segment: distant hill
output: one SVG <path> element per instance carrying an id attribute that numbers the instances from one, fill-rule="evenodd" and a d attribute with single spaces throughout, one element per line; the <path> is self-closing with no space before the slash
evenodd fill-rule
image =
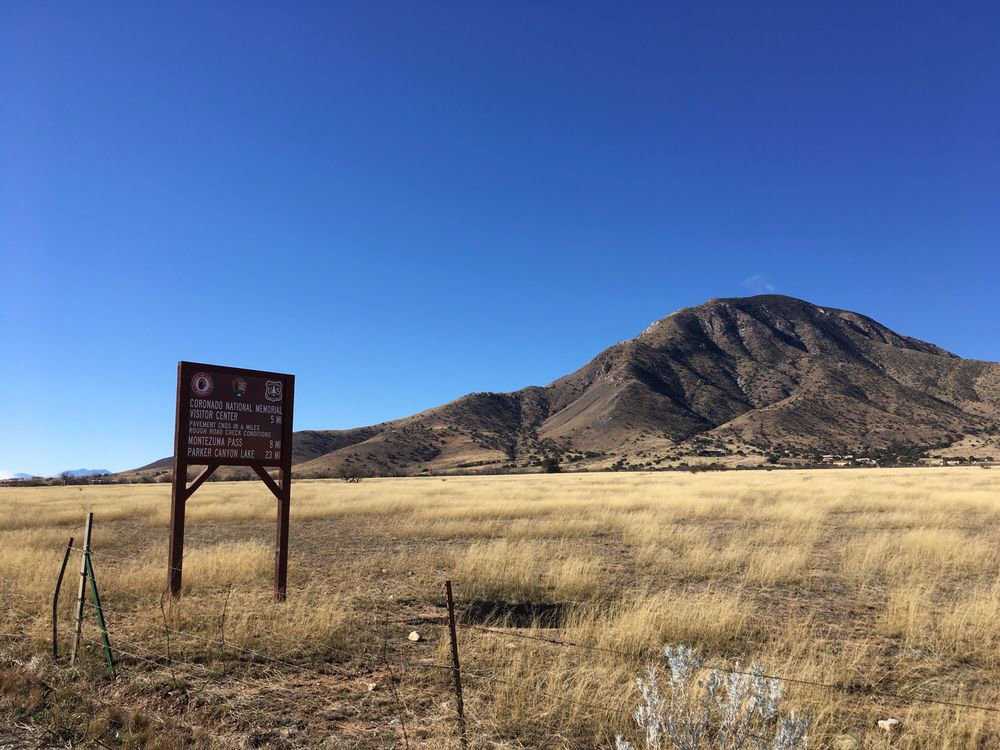
<path id="1" fill-rule="evenodd" d="M 0 472 L 0 480 L 13 480 L 30 479 L 33 475 L 25 473 L 20 473 Z"/>
<path id="2" fill-rule="evenodd" d="M 895 332 L 866 316 L 776 294 L 716 300 L 678 311 L 650 325 L 636 337 L 611 346 L 575 372 L 544 387 L 531 386 L 511 393 L 475 393 L 408 418 L 352 430 L 295 432 L 293 459 L 297 476 L 332 476 L 343 468 L 384 475 L 430 472 L 531 470 L 544 457 L 556 457 L 567 467 L 596 468 L 660 467 L 708 461 L 748 465 L 781 458 L 817 459 L 820 454 L 915 452 L 928 448 L 958 451 L 996 448 L 1000 434 L 1000 364 L 962 359 L 936 346 Z M 169 458 L 143 468 L 169 468 Z"/>
<path id="3" fill-rule="evenodd" d="M 60 472 L 58 476 L 65 476 L 77 478 L 81 477 L 102 476 L 111 474 L 110 470 L 102 469 L 76 469 Z"/>

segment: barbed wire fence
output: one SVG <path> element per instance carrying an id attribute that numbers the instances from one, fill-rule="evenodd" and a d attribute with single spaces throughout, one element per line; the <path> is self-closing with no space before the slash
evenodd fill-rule
<path id="1" fill-rule="evenodd" d="M 454 735 L 463 748 L 469 745 L 469 726 L 462 686 L 471 682 L 481 688 L 504 686 L 522 689 L 526 686 L 488 667 L 469 663 L 469 651 L 461 654 L 458 631 L 488 638 L 520 639 L 553 648 L 609 655 L 641 664 L 656 658 L 659 652 L 651 649 L 628 650 L 528 632 L 523 628 L 477 624 L 451 600 L 451 581 L 446 582 L 442 591 L 449 614 L 435 619 L 424 615 L 393 617 L 391 599 L 382 595 L 372 619 L 373 628 L 382 627 L 381 637 L 362 644 L 369 647 L 360 649 L 323 644 L 323 651 L 340 658 L 360 675 L 385 670 L 403 746 L 411 747 L 407 724 L 413 714 L 399 688 L 403 674 L 397 674 L 394 665 L 403 673 L 409 670 L 432 671 L 453 677 L 456 716 Z M 230 585 L 221 620 L 221 637 L 217 638 L 171 625 L 164 614 L 162 630 L 167 644 L 163 654 L 151 644 L 125 638 L 114 627 L 137 615 L 137 609 L 100 608 L 111 617 L 112 649 L 120 658 L 120 666 L 126 675 L 138 670 L 169 670 L 175 683 L 178 674 L 205 689 L 209 686 L 237 687 L 253 693 L 266 692 L 310 711 L 322 712 L 328 709 L 327 701 L 279 684 L 247 679 L 247 674 L 227 668 L 226 654 L 240 654 L 240 665 L 270 665 L 279 675 L 295 670 L 322 684 L 342 676 L 225 639 L 225 612 L 232 589 Z M 944 698 L 904 694 L 872 686 L 821 681 L 780 674 L 764 674 L 765 679 L 840 693 L 854 699 L 866 697 L 895 702 L 901 706 L 930 705 L 1000 715 L 1000 707 Z M 450 642 L 452 662 L 408 658 L 397 649 L 390 650 L 389 625 L 412 625 L 416 623 L 441 629 L 436 638 Z M 578 708 L 620 724 L 631 713 L 630 708 L 580 698 L 530 685 L 533 696 Z M 169 646 L 171 636 L 218 647 L 223 669 L 175 656 Z M 18 598 L 34 612 L 9 604 L 6 609 L 29 619 L 42 619 L 48 605 L 8 590 L 5 595 Z M 149 560 L 76 547 L 70 544 L 65 549 L 115 562 L 148 564 Z M 199 728 L 173 715 L 166 719 L 150 707 L 150 717 L 165 725 L 180 725 L 193 733 Z M 753 676 L 751 672 L 714 663 L 700 667 L 734 675 Z M 121 707 L 89 691 L 88 699 L 99 705 L 116 708 Z M 481 732 L 489 723 L 483 719 L 471 723 Z M 83 638 L 88 645 L 103 646 L 102 641 Z M 84 602 L 87 608 L 98 609 L 93 602 Z M 447 691 L 445 678 L 439 688 Z M 485 741 L 487 737 L 475 736 L 476 741 Z M 479 702 L 489 699 L 479 694 Z"/>

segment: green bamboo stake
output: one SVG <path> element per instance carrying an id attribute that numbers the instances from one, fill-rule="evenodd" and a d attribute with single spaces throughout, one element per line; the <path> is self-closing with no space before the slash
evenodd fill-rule
<path id="1" fill-rule="evenodd" d="M 100 629 L 102 637 L 104 653 L 109 672 L 114 679 L 116 675 L 114 660 L 98 591 L 90 554 L 89 552 L 85 554 L 85 563 L 87 574 L 90 580 L 91 585 L 90 587 Z"/>

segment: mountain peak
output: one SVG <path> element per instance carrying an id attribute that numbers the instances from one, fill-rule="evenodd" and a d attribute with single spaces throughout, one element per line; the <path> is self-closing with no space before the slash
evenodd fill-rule
<path id="1" fill-rule="evenodd" d="M 530 387 L 511 393 L 476 393 L 408 418 L 356 430 L 296 432 L 292 453 L 299 476 L 332 475 L 344 467 L 385 474 L 443 471 L 526 470 L 552 455 L 577 468 L 606 468 L 624 464 L 666 468 L 707 449 L 757 464 L 776 450 L 795 455 L 883 450 L 892 445 L 944 446 L 971 435 L 1000 435 L 1000 364 L 966 361 L 936 346 L 896 332 L 864 315 L 783 295 L 767 294 L 713 299 L 675 312 L 651 324 L 638 336 L 610 347 L 579 369 L 543 388 Z"/>
<path id="2" fill-rule="evenodd" d="M 817 305 L 794 297 L 774 294 L 764 294 L 746 297 L 716 298 L 700 305 L 681 309 L 647 327 L 636 340 L 658 347 L 689 344 L 706 344 L 710 340 L 724 351 L 762 345 L 782 344 L 819 355 L 840 352 L 847 348 L 856 354 L 871 347 L 881 345 L 950 357 L 956 356 L 932 344 L 899 334 L 865 315 L 838 308 Z"/>

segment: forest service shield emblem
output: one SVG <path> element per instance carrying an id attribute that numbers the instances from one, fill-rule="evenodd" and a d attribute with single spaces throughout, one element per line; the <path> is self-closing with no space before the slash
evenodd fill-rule
<path id="1" fill-rule="evenodd" d="M 282 385 L 283 385 L 281 381 L 273 381 L 267 380 L 265 386 L 265 396 L 268 401 L 277 402 L 282 400 L 282 393 L 283 395 Z"/>

